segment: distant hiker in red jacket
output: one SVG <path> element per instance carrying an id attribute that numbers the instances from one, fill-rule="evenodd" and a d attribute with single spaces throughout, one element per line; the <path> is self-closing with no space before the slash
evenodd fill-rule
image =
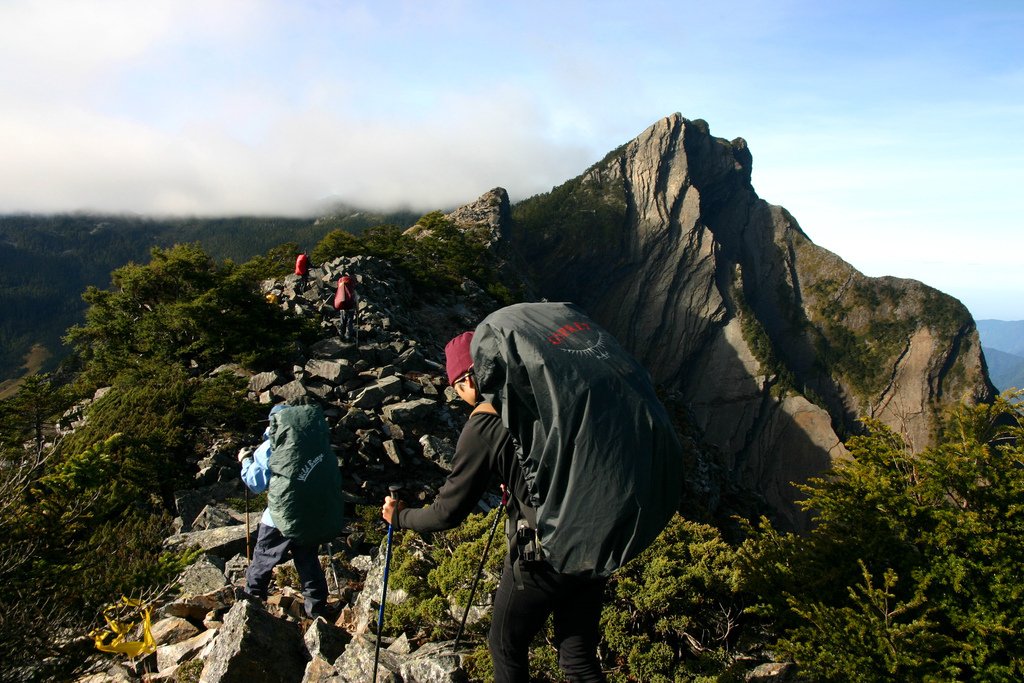
<path id="1" fill-rule="evenodd" d="M 308 286 L 309 268 L 309 256 L 304 252 L 299 254 L 298 254 L 295 265 L 295 275 L 299 276 L 299 292 L 305 292 Z"/>
<path id="2" fill-rule="evenodd" d="M 339 311 L 340 333 L 342 339 L 346 341 L 356 341 L 356 320 L 358 297 L 355 291 L 354 280 L 350 275 L 343 274 L 338 283 L 333 305 L 335 309 Z"/>

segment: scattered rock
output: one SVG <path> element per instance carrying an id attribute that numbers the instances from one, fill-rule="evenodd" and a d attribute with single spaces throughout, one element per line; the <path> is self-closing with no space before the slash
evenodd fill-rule
<path id="1" fill-rule="evenodd" d="M 206 658 L 200 681 L 204 683 L 284 683 L 302 680 L 308 656 L 299 627 L 293 623 L 275 618 L 250 600 L 240 600 L 230 609 Z"/>
<path id="2" fill-rule="evenodd" d="M 157 652 L 157 669 L 161 672 L 165 671 L 197 656 L 218 635 L 216 630 L 206 630 L 188 639 L 175 643 L 158 647 Z"/>
<path id="3" fill-rule="evenodd" d="M 151 633 L 157 645 L 161 645 L 172 644 L 186 640 L 198 634 L 201 631 L 196 626 L 186 619 L 179 617 L 167 617 L 158 621 L 151 626 Z"/>
<path id="4" fill-rule="evenodd" d="M 211 594 L 228 585 L 228 581 L 224 572 L 224 562 L 208 555 L 203 555 L 183 571 L 178 580 L 182 597 L 187 597 Z"/>

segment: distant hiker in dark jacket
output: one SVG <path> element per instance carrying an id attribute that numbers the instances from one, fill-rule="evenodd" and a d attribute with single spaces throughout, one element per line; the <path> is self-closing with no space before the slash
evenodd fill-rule
<path id="1" fill-rule="evenodd" d="M 309 270 L 309 258 L 307 253 L 303 252 L 303 253 L 298 254 L 295 265 L 295 275 L 299 276 L 299 292 L 305 292 L 308 286 Z"/>
<path id="2" fill-rule="evenodd" d="M 358 301 L 358 296 L 355 291 L 354 279 L 346 274 L 339 279 L 333 304 L 334 309 L 339 311 L 339 321 L 341 338 L 346 341 L 353 341 L 356 337 L 356 320 Z"/>
<path id="3" fill-rule="evenodd" d="M 595 655 L 600 637 L 599 623 L 606 580 L 559 573 L 542 561 L 513 560 L 510 551 L 495 595 L 489 639 L 489 649 L 493 657 L 495 680 L 499 683 L 524 683 L 529 681 L 528 649 L 533 638 L 544 626 L 549 615 L 554 615 L 555 640 L 560 666 L 570 680 L 576 682 L 606 681 Z M 460 436 L 448 478 L 429 507 L 408 510 L 396 498 L 386 497 L 382 510 L 382 517 L 397 529 L 410 529 L 422 532 L 445 530 L 457 526 L 471 513 L 490 483 L 492 475 L 496 473 L 510 494 L 509 528 L 516 529 L 521 518 L 522 501 L 528 500 L 528 491 L 510 434 L 492 405 L 481 401 L 473 371 L 470 346 L 474 333 L 466 332 L 452 339 L 445 348 L 448 380 L 456 392 L 473 410 Z"/>
<path id="4" fill-rule="evenodd" d="M 290 552 L 301 580 L 305 612 L 312 618 L 327 613 L 328 585 L 318 557 L 319 542 L 301 542 L 285 535 L 280 527 L 284 519 L 275 520 L 271 513 L 272 499 L 260 520 L 252 561 L 246 573 L 246 594 L 265 601 L 274 566 L 286 561 Z M 243 482 L 255 493 L 260 493 L 272 486 L 272 478 L 280 476 L 276 470 L 272 472 L 270 463 L 272 455 L 270 427 L 264 433 L 264 441 L 252 452 L 247 448 L 239 452 Z M 323 482 L 331 482 L 325 493 L 317 493 L 325 499 L 317 502 L 315 512 L 309 514 L 320 516 L 320 509 L 328 510 L 322 516 L 337 519 L 343 504 L 341 499 L 340 476 L 329 471 L 329 467 L 337 465 L 332 453 L 330 459 L 322 458 L 311 460 L 312 466 L 306 465 L 303 481 L 317 477 Z M 271 419 L 283 411 L 299 409 L 280 403 L 272 408 L 269 415 Z M 320 524 L 320 519 L 306 523 L 307 527 Z M 286 520 L 294 526 L 297 520 Z M 334 481 L 338 484 L 335 492 Z"/>

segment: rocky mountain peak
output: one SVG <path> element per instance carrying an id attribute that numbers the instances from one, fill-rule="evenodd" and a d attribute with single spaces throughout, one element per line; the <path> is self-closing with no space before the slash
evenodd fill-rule
<path id="1" fill-rule="evenodd" d="M 498 241 L 503 235 L 503 231 L 507 229 L 510 219 L 511 209 L 507 191 L 503 188 L 498 187 L 489 191 L 473 202 L 458 208 L 446 215 L 451 220 L 459 227 L 464 230 L 479 228 L 486 229 L 489 236 L 487 244 L 492 244 Z"/>
<path id="2" fill-rule="evenodd" d="M 704 441 L 722 452 L 719 464 L 732 479 L 765 496 L 784 524 L 801 529 L 808 521 L 794 502 L 799 495 L 792 485 L 822 473 L 846 455 L 841 440 L 859 429 L 860 418 L 879 418 L 919 449 L 931 443 L 940 413 L 953 402 L 991 399 L 994 390 L 985 373 L 974 322 L 957 300 L 915 281 L 866 277 L 836 255 L 812 243 L 790 213 L 759 198 L 751 184 L 752 156 L 744 140 L 713 138 L 706 123 L 674 115 L 660 120 L 577 178 L 514 207 L 510 241 L 526 264 L 541 297 L 578 302 L 620 339 L 667 390 L 680 392 Z"/>

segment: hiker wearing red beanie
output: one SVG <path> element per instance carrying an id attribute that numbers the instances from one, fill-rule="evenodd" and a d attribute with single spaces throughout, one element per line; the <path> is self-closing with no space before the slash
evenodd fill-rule
<path id="1" fill-rule="evenodd" d="M 600 633 L 599 623 L 606 580 L 557 572 L 543 561 L 531 562 L 513 561 L 508 557 L 495 595 L 489 641 L 496 683 L 525 683 L 529 681 L 529 647 L 533 638 L 545 624 L 550 613 L 554 616 L 555 640 L 560 666 L 570 680 L 581 682 L 606 681 L 596 656 Z M 447 378 L 459 397 L 474 408 L 460 435 L 449 476 L 429 508 L 407 509 L 395 498 L 387 496 L 382 509 L 382 517 L 396 529 L 410 529 L 421 532 L 440 531 L 456 527 L 473 511 L 496 472 L 510 495 L 509 528 L 515 530 L 523 517 L 520 501 L 529 500 L 529 493 L 511 436 L 492 404 L 482 401 L 474 378 L 471 348 L 474 332 L 465 332 L 450 340 L 445 349 Z"/>

